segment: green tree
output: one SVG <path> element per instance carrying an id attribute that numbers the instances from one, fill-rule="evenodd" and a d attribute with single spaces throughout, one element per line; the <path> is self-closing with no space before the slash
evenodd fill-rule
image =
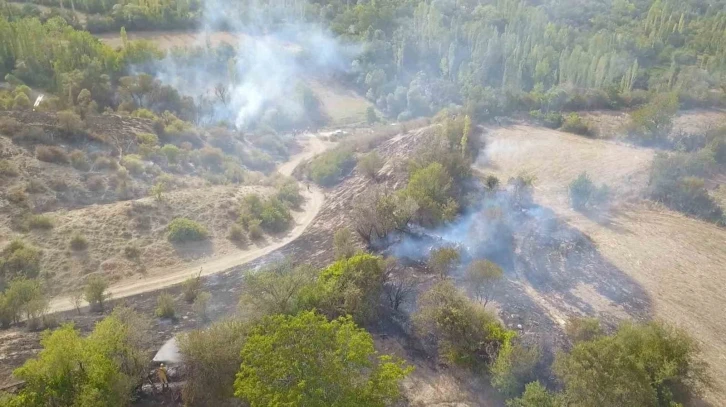
<path id="1" fill-rule="evenodd" d="M 353 240 L 353 234 L 349 229 L 344 227 L 337 230 L 334 235 L 333 240 L 333 247 L 334 251 L 335 259 L 338 260 L 346 259 L 352 257 L 355 253 L 355 246 Z"/>
<path id="2" fill-rule="evenodd" d="M 460 253 L 458 249 L 454 247 L 440 247 L 442 248 L 432 249 L 427 263 L 430 269 L 442 280 L 448 278 L 451 273 L 458 265 L 460 261 Z"/>
<path id="3" fill-rule="evenodd" d="M 458 210 L 458 205 L 451 195 L 452 179 L 444 167 L 439 162 L 435 162 L 412 173 L 407 186 L 403 192 L 404 195 L 412 198 L 418 206 L 418 216 L 421 223 L 431 225 L 435 225 L 444 220 L 451 220 Z"/>
<path id="4" fill-rule="evenodd" d="M 105 303 L 109 296 L 106 292 L 108 288 L 108 283 L 106 279 L 99 275 L 92 275 L 87 281 L 84 291 L 84 299 L 89 303 L 91 310 L 96 310 L 103 311 Z"/>
<path id="5" fill-rule="evenodd" d="M 502 280 L 504 275 L 502 270 L 499 266 L 492 262 L 487 260 L 476 260 L 469 265 L 466 272 L 466 280 L 469 289 L 474 294 L 478 301 L 483 302 L 484 307 L 487 305 L 498 283 Z"/>
<path id="6" fill-rule="evenodd" d="M 615 334 L 577 343 L 569 353 L 558 355 L 554 367 L 555 373 L 563 383 L 567 400 L 575 405 L 591 406 L 600 405 L 628 405 L 648 407 L 667 407 L 686 403 L 700 392 L 708 381 L 704 365 L 698 360 L 698 348 L 695 342 L 683 332 L 656 322 L 641 325 L 626 323 L 621 325 Z"/>
<path id="7" fill-rule="evenodd" d="M 550 392 L 542 385 L 538 382 L 531 382 L 526 385 L 524 393 L 518 398 L 512 399 L 507 401 L 507 407 L 557 407 L 563 405 L 558 399 L 557 396 Z"/>
<path id="8" fill-rule="evenodd" d="M 294 266 L 289 259 L 271 264 L 254 273 L 250 273 L 245 276 L 243 284 L 244 288 L 239 301 L 240 313 L 248 318 L 256 319 L 275 314 L 292 314 L 299 310 L 299 296 L 302 290 L 315 281 L 317 271 L 306 265 Z"/>
<path id="9" fill-rule="evenodd" d="M 265 318 L 259 325 L 253 328 L 242 349 L 242 362 L 234 385 L 235 395 L 253 407 L 278 404 L 291 406 L 310 407 L 363 406 L 370 407 L 391 405 L 400 398 L 398 382 L 412 370 L 401 362 L 389 356 L 377 355 L 370 334 L 357 327 L 350 318 L 341 318 L 331 321 L 313 312 L 304 312 L 296 316 L 274 316 Z"/>

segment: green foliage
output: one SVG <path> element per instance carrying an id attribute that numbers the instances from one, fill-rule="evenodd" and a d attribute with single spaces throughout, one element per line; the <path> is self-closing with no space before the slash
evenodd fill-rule
<path id="1" fill-rule="evenodd" d="M 342 318 L 331 321 L 312 312 L 305 312 L 295 316 L 279 316 L 269 317 L 253 328 L 242 349 L 242 362 L 234 384 L 235 395 L 253 407 L 270 405 L 274 403 L 314 407 L 343 406 L 388 406 L 400 399 L 399 383 L 411 370 L 401 362 L 388 356 L 376 355 L 371 335 L 355 325 L 350 318 Z"/>
<path id="2" fill-rule="evenodd" d="M 339 316 L 350 315 L 359 323 L 364 323 L 372 320 L 378 315 L 379 303 L 386 278 L 385 264 L 382 258 L 368 254 L 362 253 L 337 261 L 326 268 L 321 272 L 316 284 L 306 289 L 302 296 L 303 309 L 316 309 L 332 318 Z"/>
<path id="3" fill-rule="evenodd" d="M 293 208 L 299 208 L 304 201 L 303 197 L 300 193 L 300 188 L 298 184 L 295 180 L 291 179 L 287 179 L 279 186 L 276 195 L 277 199 L 278 199 L 287 205 Z"/>
<path id="4" fill-rule="evenodd" d="M 159 151 L 166 156 L 167 160 L 170 164 L 174 164 L 178 163 L 180 158 L 182 154 L 182 150 L 176 146 L 171 144 L 165 144 Z"/>
<path id="5" fill-rule="evenodd" d="M 38 249 L 29 245 L 21 240 L 17 239 L 12 241 L 0 253 L 0 287 L 12 279 L 17 277 L 34 278 L 39 274 L 40 268 L 40 263 L 42 252 Z"/>
<path id="6" fill-rule="evenodd" d="M 89 303 L 91 310 L 104 311 L 105 302 L 109 296 L 106 292 L 109 285 L 107 280 L 103 277 L 99 275 L 94 275 L 89 277 L 84 288 L 84 299 Z"/>
<path id="7" fill-rule="evenodd" d="M 436 347 L 439 356 L 448 362 L 456 365 L 485 368 L 489 367 L 495 362 L 501 348 L 509 343 L 516 334 L 512 331 L 507 331 L 497 320 L 495 316 L 474 305 L 453 286 L 447 279 L 440 282 L 421 295 L 418 302 L 418 309 L 413 316 L 413 320 L 416 330 L 422 337 L 430 339 Z"/>
<path id="8" fill-rule="evenodd" d="M 80 251 L 88 249 L 88 241 L 83 235 L 78 232 L 74 233 L 69 242 L 70 248 L 75 251 Z"/>
<path id="9" fill-rule="evenodd" d="M 481 302 L 486 306 L 498 284 L 503 279 L 504 274 L 501 268 L 494 263 L 488 260 L 476 260 L 469 265 L 467 269 L 465 278 L 469 289 L 474 295 L 477 300 Z"/>
<path id="10" fill-rule="evenodd" d="M 281 314 L 293 314 L 302 309 L 300 296 L 302 291 L 309 289 L 310 285 L 314 283 L 317 271 L 306 265 L 295 266 L 288 260 L 284 260 L 266 266 L 257 272 L 247 274 L 244 279 L 244 286 L 239 303 L 240 313 L 250 319 L 259 319 L 268 315 Z"/>
<path id="11" fill-rule="evenodd" d="M 262 238 L 264 236 L 264 232 L 260 224 L 261 221 L 258 219 L 254 219 L 249 221 L 248 226 L 247 228 L 249 233 L 249 237 L 254 240 L 258 240 Z"/>
<path id="12" fill-rule="evenodd" d="M 175 306 L 173 297 L 167 293 L 161 293 L 157 298 L 157 306 L 155 312 L 156 316 L 162 318 L 168 318 L 170 319 L 175 317 Z"/>
<path id="13" fill-rule="evenodd" d="M 418 209 L 417 216 L 421 224 L 428 225 L 436 225 L 443 221 L 453 220 L 458 211 L 458 203 L 452 198 L 452 178 L 443 166 L 437 162 L 435 162 L 425 167 L 417 170 L 412 173 L 407 186 L 402 192 L 403 195 L 411 198 L 416 202 Z"/>
<path id="14" fill-rule="evenodd" d="M 355 158 L 350 150 L 343 148 L 338 148 L 322 154 L 312 160 L 309 164 L 308 173 L 310 178 L 319 185 L 328 187 L 337 184 L 355 165 Z"/>
<path id="15" fill-rule="evenodd" d="M 243 228 L 236 224 L 230 226 L 228 234 L 228 239 L 239 244 L 247 244 L 247 237 Z"/>
<path id="16" fill-rule="evenodd" d="M 32 279 L 18 278 L 11 281 L 7 288 L 0 296 L 0 326 L 7 327 L 12 323 L 20 322 L 21 318 L 26 318 L 29 327 L 34 326 L 38 326 L 38 319 L 44 316 L 47 310 L 48 304 L 48 300 L 38 280 Z"/>
<path id="17" fill-rule="evenodd" d="M 358 168 L 363 174 L 372 179 L 376 179 L 378 173 L 382 168 L 384 163 L 382 158 L 374 150 L 364 156 L 358 160 Z"/>
<path id="18" fill-rule="evenodd" d="M 276 197 L 272 197 L 262 200 L 257 194 L 249 194 L 244 197 L 239 213 L 238 223 L 249 230 L 251 230 L 253 221 L 257 221 L 263 229 L 272 232 L 282 232 L 288 228 L 292 220 L 292 215 L 287 207 L 281 200 Z"/>
<path id="19" fill-rule="evenodd" d="M 380 189 L 376 188 L 367 191 L 354 202 L 354 218 L 355 230 L 362 239 L 369 243 L 376 238 L 384 238 L 391 232 L 395 230 L 405 231 L 409 223 L 415 216 L 418 210 L 418 206 L 414 199 L 403 194 L 387 194 Z"/>
<path id="20" fill-rule="evenodd" d="M 15 119 L 11 117 L 2 117 L 0 120 L 0 133 L 7 136 L 12 137 L 21 130 L 23 126 Z"/>
<path id="21" fill-rule="evenodd" d="M 560 129 L 563 131 L 585 136 L 590 137 L 596 136 L 594 127 L 580 116 L 576 113 L 570 113 L 569 115 L 565 116 L 565 118 Z"/>
<path id="22" fill-rule="evenodd" d="M 569 354 L 559 354 L 553 369 L 564 385 L 566 400 L 576 405 L 629 405 L 667 407 L 677 403 L 686 404 L 693 396 L 697 395 L 706 381 L 705 371 L 697 356 L 698 349 L 694 341 L 683 332 L 655 322 L 642 325 L 623 324 L 614 335 L 602 337 L 589 341 L 578 342 Z"/>
<path id="23" fill-rule="evenodd" d="M 182 393 L 184 404 L 191 406 L 224 406 L 234 395 L 234 384 L 235 376 L 242 362 L 240 351 L 245 343 L 249 329 L 247 324 L 233 320 L 229 320 L 215 323 L 207 328 L 189 332 L 178 337 L 179 349 L 186 372 Z"/>
<path id="24" fill-rule="evenodd" d="M 555 395 L 550 392 L 538 382 L 531 382 L 526 385 L 524 393 L 518 398 L 512 399 L 507 401 L 507 407 L 559 407 L 561 404 Z"/>
<path id="25" fill-rule="evenodd" d="M 90 170 L 91 166 L 86 155 L 84 151 L 75 149 L 71 152 L 69 156 L 71 164 L 74 168 L 80 171 L 86 171 Z"/>
<path id="26" fill-rule="evenodd" d="M 594 184 L 587 173 L 583 172 L 574 180 L 569 185 L 569 191 L 570 201 L 573 208 L 579 211 L 584 211 L 597 208 L 606 203 L 608 199 L 609 192 L 609 188 L 604 184 L 598 187 Z"/>
<path id="27" fill-rule="evenodd" d="M 183 292 L 184 300 L 189 303 L 193 303 L 201 291 L 202 285 L 201 274 L 190 277 L 184 281 L 183 286 Z"/>
<path id="28" fill-rule="evenodd" d="M 38 229 L 47 230 L 52 229 L 54 225 L 53 220 L 50 216 L 44 215 L 33 215 L 28 218 L 27 224 L 29 228 L 34 229 Z"/>
<path id="29" fill-rule="evenodd" d="M 197 315 L 201 320 L 206 321 L 209 319 L 208 314 L 208 306 L 211 299 L 211 294 L 207 292 L 200 292 L 196 297 L 192 305 L 192 309 Z"/>
<path id="30" fill-rule="evenodd" d="M 13 102 L 12 108 L 15 110 L 26 110 L 30 109 L 31 105 L 31 103 L 28 97 L 25 93 L 21 92 L 20 92 L 15 95 Z"/>
<path id="31" fill-rule="evenodd" d="M 676 94 L 669 94 L 665 95 L 658 95 L 654 100 L 630 114 L 630 122 L 627 128 L 629 135 L 638 142 L 646 145 L 650 145 L 666 141 L 670 135 L 673 125 L 673 120 L 677 111 L 679 106 Z"/>
<path id="32" fill-rule="evenodd" d="M 570 318 L 567 323 L 565 330 L 570 340 L 575 343 L 582 341 L 591 341 L 601 337 L 604 333 L 600 324 L 600 321 L 596 318 Z"/>
<path id="33" fill-rule="evenodd" d="M 14 376 L 24 381 L 25 385 L 18 396 L 21 405 L 31 407 L 47 406 L 50 400 L 57 406 L 91 406 L 106 405 L 125 406 L 130 405 L 133 390 L 141 381 L 146 365 L 147 356 L 144 351 L 143 333 L 148 327 L 141 317 L 129 310 L 116 310 L 112 315 L 97 323 L 92 333 L 86 338 L 81 337 L 72 325 L 66 325 L 52 332 L 46 330 L 41 341 L 42 349 L 36 358 L 28 360 L 23 366 L 15 370 Z"/>
<path id="34" fill-rule="evenodd" d="M 345 259 L 352 257 L 355 253 L 356 249 L 353 240 L 353 235 L 351 231 L 347 228 L 339 228 L 335 233 L 333 237 L 333 242 L 334 256 L 336 260 L 340 260 Z"/>
<path id="35" fill-rule="evenodd" d="M 41 161 L 58 164 L 67 164 L 70 162 L 69 157 L 65 150 L 63 148 L 55 146 L 46 146 L 40 145 L 35 148 L 36 157 Z"/>
<path id="36" fill-rule="evenodd" d="M 508 397 L 516 396 L 524 390 L 526 384 L 534 378 L 534 372 L 540 358 L 540 353 L 538 348 L 533 346 L 526 346 L 516 341 L 510 341 L 504 343 L 500 349 L 496 359 L 491 367 L 491 377 L 492 385 L 502 394 Z"/>
<path id="37" fill-rule="evenodd" d="M 121 164 L 132 174 L 135 175 L 139 175 L 143 174 L 145 170 L 145 166 L 140 156 L 132 154 L 124 156 L 121 160 Z"/>
<path id="38" fill-rule="evenodd" d="M 191 241 L 198 241 L 205 240 L 208 236 L 208 232 L 206 228 L 195 221 L 185 218 L 174 218 L 167 227 L 168 231 L 167 237 L 169 241 L 181 243 Z"/>
<path id="39" fill-rule="evenodd" d="M 544 126 L 549 128 L 554 129 L 558 128 L 562 126 L 564 120 L 562 114 L 558 112 L 543 112 L 539 110 L 534 110 L 530 112 L 530 116 Z"/>
<path id="40" fill-rule="evenodd" d="M 709 194 L 705 187 L 703 178 L 709 175 L 715 164 L 712 150 L 704 149 L 696 153 L 677 153 L 673 154 L 659 153 L 655 156 L 651 170 L 648 190 L 651 199 L 662 203 L 675 210 L 713 222 L 721 222 L 723 217 L 723 210 Z"/>
<path id="41" fill-rule="evenodd" d="M 152 133 L 137 133 L 136 135 L 136 139 L 139 144 L 147 146 L 154 147 L 158 145 L 159 144 L 159 140 L 157 135 Z"/>
<path id="42" fill-rule="evenodd" d="M 4 160 L 0 160 L 0 176 L 13 177 L 14 177 L 20 174 L 17 168 L 11 161 L 2 159 Z"/>
<path id="43" fill-rule="evenodd" d="M 431 250 L 428 261 L 428 267 L 441 279 L 447 279 L 449 276 L 460 263 L 460 253 L 458 249 L 454 247 L 442 247 Z"/>
<path id="44" fill-rule="evenodd" d="M 57 113 L 58 128 L 68 136 L 72 136 L 77 135 L 84 132 L 85 124 L 79 115 L 74 112 L 70 111 L 62 111 Z"/>

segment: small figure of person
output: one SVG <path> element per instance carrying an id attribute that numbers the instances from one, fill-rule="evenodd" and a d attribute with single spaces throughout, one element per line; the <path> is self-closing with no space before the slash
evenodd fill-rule
<path id="1" fill-rule="evenodd" d="M 157 374 L 162 386 L 162 391 L 169 388 L 167 372 L 167 368 L 165 367 L 164 363 L 161 363 L 160 366 L 157 371 Z"/>
<path id="2" fill-rule="evenodd" d="M 307 184 L 306 182 L 307 190 L 309 193 L 310 191 L 310 186 L 309 181 Z"/>

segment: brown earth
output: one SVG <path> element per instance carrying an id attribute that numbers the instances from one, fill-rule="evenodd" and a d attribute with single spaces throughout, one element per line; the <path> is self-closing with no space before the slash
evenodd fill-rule
<path id="1" fill-rule="evenodd" d="M 487 147 L 477 168 L 486 173 L 493 173 L 503 179 L 525 172 L 535 176 L 535 199 L 539 204 L 552 210 L 557 217 L 589 239 L 602 257 L 601 262 L 606 262 L 632 280 L 646 295 L 651 316 L 685 329 L 694 336 L 702 347 L 704 359 L 709 363 L 715 386 L 705 398 L 714 405 L 726 405 L 726 326 L 720 311 L 726 306 L 726 229 L 679 214 L 654 204 L 641 201 L 637 194 L 646 184 L 653 151 L 603 140 L 592 140 L 543 128 L 516 125 L 511 127 L 489 129 L 486 139 Z M 643 315 L 603 296 L 590 284 L 579 284 L 555 295 L 545 295 L 525 281 L 526 292 L 560 324 L 569 316 L 582 313 L 604 317 L 641 319 Z M 587 171 L 596 183 L 606 182 L 614 191 L 615 203 L 604 215 L 590 218 L 569 208 L 567 184 L 583 171 Z M 679 126 L 710 125 L 724 121 L 723 113 L 682 113 L 678 119 Z M 721 192 L 724 187 L 716 185 Z"/>

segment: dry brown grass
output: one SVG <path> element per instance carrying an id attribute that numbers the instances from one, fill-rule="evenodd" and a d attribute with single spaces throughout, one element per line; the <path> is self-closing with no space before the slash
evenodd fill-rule
<path id="1" fill-rule="evenodd" d="M 678 131 L 688 133 L 698 133 L 723 124 L 726 122 L 723 111 L 719 110 L 695 109 L 693 110 L 679 112 L 674 121 L 674 131 Z M 597 130 L 599 137 L 607 138 L 614 137 L 618 137 L 624 134 L 622 130 L 623 126 L 628 122 L 629 116 L 627 112 L 617 111 L 594 111 L 579 113 L 582 117 L 592 123 Z"/>
<path id="2" fill-rule="evenodd" d="M 638 201 L 636 193 L 644 187 L 653 154 L 651 150 L 600 140 L 593 140 L 546 129 L 520 126 L 493 130 L 490 134 L 486 151 L 479 164 L 480 170 L 498 175 L 504 180 L 525 171 L 537 177 L 535 196 L 537 202 L 554 210 L 557 215 L 592 239 L 603 258 L 635 281 L 649 296 L 654 317 L 683 328 L 690 332 L 702 346 L 704 358 L 710 365 L 716 387 L 706 395 L 713 405 L 726 405 L 726 327 L 722 311 L 726 306 L 726 229 L 676 213 L 653 204 Z M 606 182 L 614 188 L 619 203 L 611 211 L 607 220 L 598 222 L 570 209 L 565 185 L 581 171 L 587 171 L 596 182 Z M 533 289 L 525 287 L 525 291 L 556 320 L 568 309 L 577 308 L 563 303 L 574 298 L 587 304 L 597 316 L 630 317 L 624 309 L 599 295 L 589 286 L 579 286 L 568 293 L 550 293 L 542 296 Z M 679 126 L 699 122 L 699 116 L 679 116 Z M 724 197 L 722 185 L 716 194 Z"/>

